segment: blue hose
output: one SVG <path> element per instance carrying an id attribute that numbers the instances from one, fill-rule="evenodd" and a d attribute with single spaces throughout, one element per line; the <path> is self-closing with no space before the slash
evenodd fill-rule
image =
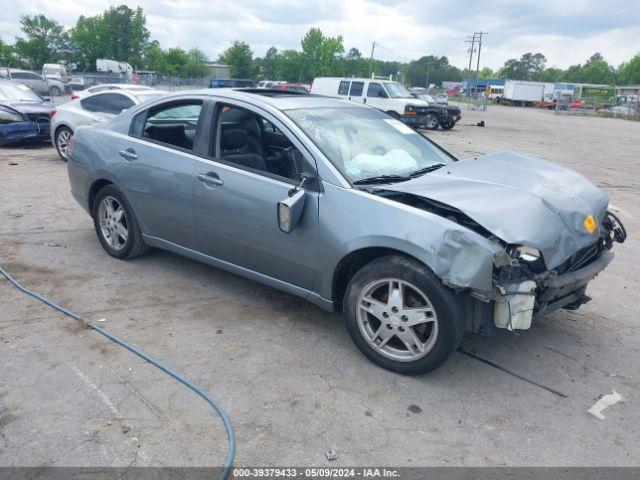
<path id="1" fill-rule="evenodd" d="M 107 331 L 95 325 L 86 323 L 80 316 L 58 305 L 44 296 L 38 293 L 24 287 L 12 277 L 0 265 L 0 273 L 19 290 L 41 301 L 64 314 L 76 320 L 83 322 L 89 327 L 150 363 L 166 373 L 190 389 L 201 397 L 212 407 L 222 420 L 226 429 L 228 435 L 229 447 L 224 469 L 219 479 L 225 480 L 231 470 L 235 454 L 235 439 L 232 426 L 226 414 L 210 395 L 202 389 L 188 380 L 184 377 L 140 350 L 116 337 Z"/>

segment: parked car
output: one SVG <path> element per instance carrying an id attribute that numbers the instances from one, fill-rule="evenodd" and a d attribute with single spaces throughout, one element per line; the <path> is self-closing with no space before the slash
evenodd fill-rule
<path id="1" fill-rule="evenodd" d="M 400 83 L 387 80 L 362 78 L 343 78 L 317 77 L 311 87 L 311 93 L 341 98 L 358 103 L 363 103 L 377 108 L 383 111 L 407 124 L 416 128 L 437 129 L 439 125 L 447 129 L 452 128 L 460 118 L 459 108 L 457 114 L 444 119 L 445 112 L 448 116 L 449 111 L 437 105 L 431 105 L 419 99 Z"/>
<path id="2" fill-rule="evenodd" d="M 73 76 L 69 81 L 69 86 L 73 94 L 77 94 L 78 91 L 81 91 L 94 85 L 95 85 L 95 82 L 87 79 L 81 76 Z"/>
<path id="3" fill-rule="evenodd" d="M 95 93 L 106 91 L 118 90 L 137 91 L 155 91 L 155 89 L 151 87 L 135 84 L 118 83 L 114 84 L 101 84 L 90 86 L 78 91 L 72 89 L 71 96 L 71 100 L 82 98 Z"/>
<path id="4" fill-rule="evenodd" d="M 50 125 L 50 117 L 55 105 L 45 100 L 27 86 L 11 80 L 0 79 L 0 145 L 9 145 L 24 142 L 43 141 L 49 139 Z"/>
<path id="5" fill-rule="evenodd" d="M 280 90 L 304 94 L 310 93 L 310 85 L 306 84 L 294 83 L 282 83 L 278 85 L 271 88 L 274 88 Z"/>
<path id="6" fill-rule="evenodd" d="M 457 107 L 451 107 L 438 104 L 437 100 L 430 94 L 417 94 L 416 96 L 431 108 L 433 113 L 437 118 L 437 123 L 433 129 L 435 129 L 439 126 L 446 130 L 451 129 L 461 118 L 461 110 Z"/>
<path id="7" fill-rule="evenodd" d="M 253 81 L 248 79 L 212 79 L 209 84 L 209 88 L 250 88 L 254 87 Z"/>
<path id="8" fill-rule="evenodd" d="M 265 89 L 271 88 L 275 88 L 279 85 L 287 82 L 281 81 L 264 80 L 259 82 L 256 88 Z"/>
<path id="9" fill-rule="evenodd" d="M 541 160 L 504 151 L 461 162 L 426 137 L 383 112 L 368 106 L 320 96 L 252 91 L 211 89 L 174 94 L 133 107 L 102 125 L 78 128 L 69 157 L 68 170 L 73 197 L 93 218 L 97 236 L 106 253 L 118 259 L 132 259 L 155 247 L 181 254 L 300 296 L 330 311 L 342 312 L 350 335 L 363 354 L 382 367 L 406 374 L 422 374 L 439 366 L 458 347 L 465 331 L 491 335 L 496 328 L 528 330 L 532 320 L 560 308 L 575 309 L 587 302 L 586 285 L 613 260 L 612 243 L 625 241 L 625 230 L 614 214 L 608 212 L 608 197 L 583 176 L 567 168 Z"/>
<path id="10" fill-rule="evenodd" d="M 46 96 L 50 95 L 50 89 L 46 79 L 34 72 L 25 70 L 10 68 L 0 69 L 0 77 L 3 78 L 13 80 L 27 86 L 28 87 L 37 93 L 42 96 Z"/>
<path id="11" fill-rule="evenodd" d="M 435 100 L 437 104 L 444 105 L 448 105 L 448 95 L 445 93 L 441 92 L 441 93 L 436 94 Z"/>
<path id="12" fill-rule="evenodd" d="M 82 125 L 104 121 L 143 101 L 161 96 L 168 92 L 158 90 L 148 89 L 127 90 L 116 89 L 114 90 L 104 90 L 68 102 L 57 107 L 53 112 L 51 127 L 51 141 L 63 161 L 67 161 L 69 144 L 77 128 Z"/>

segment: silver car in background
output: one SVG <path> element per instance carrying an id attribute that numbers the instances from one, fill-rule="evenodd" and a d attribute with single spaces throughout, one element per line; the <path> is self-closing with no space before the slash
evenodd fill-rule
<path id="1" fill-rule="evenodd" d="M 67 161 L 69 143 L 78 126 L 107 120 L 127 109 L 143 101 L 161 96 L 168 92 L 150 89 L 127 90 L 119 89 L 115 90 L 107 89 L 71 101 L 59 106 L 52 112 L 51 129 L 51 141 L 63 161 Z"/>
<path id="2" fill-rule="evenodd" d="M 376 108 L 332 98 L 260 89 L 212 89 L 174 94 L 132 108 L 101 125 L 78 128 L 67 164 L 72 194 L 93 219 L 99 241 L 108 254 L 119 259 L 131 259 L 154 247 L 175 252 L 297 295 L 329 311 L 341 311 L 350 335 L 363 354 L 380 366 L 403 374 L 421 374 L 440 366 L 459 345 L 466 331 L 490 335 L 497 329 L 527 330 L 532 320 L 560 308 L 575 309 L 587 302 L 586 285 L 613 260 L 612 243 L 625 241 L 626 230 L 608 209 L 608 197 L 583 176 L 562 166 L 507 151 L 460 161 L 412 128 Z"/>

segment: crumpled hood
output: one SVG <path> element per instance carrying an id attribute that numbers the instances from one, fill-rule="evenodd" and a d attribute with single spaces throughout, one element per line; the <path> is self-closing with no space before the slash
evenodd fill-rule
<path id="1" fill-rule="evenodd" d="M 55 104 L 48 102 L 4 102 L 0 103 L 21 113 L 40 113 L 45 114 L 48 116 L 53 109 L 55 109 Z"/>
<path id="2" fill-rule="evenodd" d="M 554 268 L 581 249 L 593 244 L 598 239 L 601 223 L 608 207 L 608 197 L 584 177 L 575 171 L 549 162 L 507 151 L 503 151 L 472 159 L 456 162 L 440 169 L 409 181 L 384 186 L 385 190 L 403 192 L 434 200 L 458 209 L 506 243 L 535 247 L 542 252 L 547 268 Z M 592 214 L 598 225 L 594 233 L 589 233 L 583 222 Z"/>

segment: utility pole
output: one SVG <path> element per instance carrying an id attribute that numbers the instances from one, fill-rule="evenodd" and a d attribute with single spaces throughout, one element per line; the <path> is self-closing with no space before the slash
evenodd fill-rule
<path id="1" fill-rule="evenodd" d="M 370 58 L 369 67 L 369 77 L 372 78 L 373 72 L 373 59 L 375 47 L 375 40 L 372 44 L 371 54 Z"/>
<path id="2" fill-rule="evenodd" d="M 470 53 L 469 62 L 467 80 L 467 90 L 466 88 L 467 96 L 467 107 L 469 110 L 470 100 L 470 94 L 471 72 L 471 68 L 474 51 L 475 49 L 476 33 L 474 33 L 472 37 L 466 36 L 471 39 L 464 42 L 472 44 L 469 49 L 469 55 Z"/>
<path id="3" fill-rule="evenodd" d="M 479 72 L 480 58 L 482 43 L 482 36 L 488 34 L 488 32 L 485 32 L 481 31 L 475 33 L 479 36 L 478 45 L 477 65 L 476 70 L 476 91 L 477 89 L 479 77 Z"/>

